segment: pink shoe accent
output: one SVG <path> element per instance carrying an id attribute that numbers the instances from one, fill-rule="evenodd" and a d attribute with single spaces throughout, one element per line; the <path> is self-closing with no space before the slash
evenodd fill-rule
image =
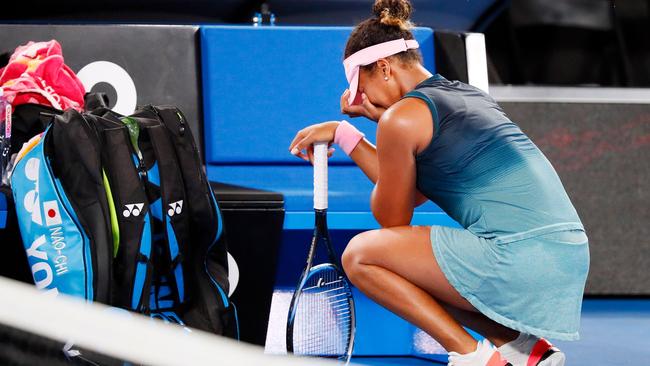
<path id="1" fill-rule="evenodd" d="M 531 353 L 527 362 L 527 366 L 535 366 L 539 363 L 542 358 L 549 350 L 553 348 L 553 345 L 545 339 L 541 337 L 537 342 L 532 348 Z"/>
<path id="2" fill-rule="evenodd" d="M 495 351 L 487 363 L 486 366 L 512 366 L 509 362 L 502 358 L 501 354 L 497 351 Z"/>

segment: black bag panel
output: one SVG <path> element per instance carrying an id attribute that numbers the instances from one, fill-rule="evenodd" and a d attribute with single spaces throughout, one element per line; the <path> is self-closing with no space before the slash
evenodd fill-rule
<path id="1" fill-rule="evenodd" d="M 159 107 L 149 106 L 145 108 L 152 110 L 158 115 L 170 134 L 177 157 L 181 168 L 188 198 L 191 215 L 192 227 L 201 228 L 200 232 L 193 232 L 205 249 L 215 241 L 221 224 L 218 218 L 217 206 L 216 201 L 212 199 L 208 182 L 204 172 L 202 163 L 190 129 L 181 111 L 175 107 L 163 106 Z"/>
<path id="2" fill-rule="evenodd" d="M 149 295 L 153 272 L 152 258 L 153 254 L 153 219 L 150 213 L 149 197 L 145 189 L 146 182 L 142 181 L 136 165 L 135 151 L 131 144 L 128 129 L 121 120 L 123 116 L 109 109 L 107 96 L 103 93 L 85 93 L 85 110 L 94 117 L 90 120 L 102 141 L 102 157 L 104 169 L 107 175 L 115 207 L 120 233 L 120 244 L 114 263 L 115 270 L 114 274 L 113 299 L 114 305 L 148 314 Z"/>
<path id="3" fill-rule="evenodd" d="M 153 150 L 157 160 L 160 174 L 161 190 L 164 211 L 170 219 L 172 223 L 180 225 L 189 219 L 184 206 L 171 207 L 173 203 L 182 201 L 184 204 L 186 199 L 182 176 L 180 174 L 180 169 L 168 136 L 163 126 L 147 127 L 146 131 L 151 138 Z M 184 233 L 189 233 L 187 225 L 186 225 Z"/>
<path id="4" fill-rule="evenodd" d="M 229 285 L 228 277 L 227 254 L 225 250 L 215 250 L 225 248 L 225 235 L 221 235 L 219 239 L 204 251 L 193 253 L 191 262 L 193 275 L 190 290 L 193 294 L 184 308 L 183 318 L 187 325 L 217 334 L 236 339 L 240 338 L 234 305 L 228 297 Z"/>
<path id="5" fill-rule="evenodd" d="M 149 126 L 144 129 L 148 135 L 157 161 L 160 178 L 160 186 L 163 227 L 168 242 L 163 252 L 169 261 L 169 270 L 173 273 L 171 277 L 172 289 L 175 290 L 179 306 L 187 299 L 186 290 L 190 276 L 185 260 L 189 247 L 190 230 L 186 196 L 180 169 L 167 132 L 164 127 L 159 124 L 155 126 Z"/>
<path id="6" fill-rule="evenodd" d="M 191 232 L 193 245 L 191 262 L 194 269 L 195 284 L 193 288 L 196 292 L 193 302 L 189 303 L 184 318 L 188 325 L 234 338 L 238 338 L 236 310 L 228 298 L 229 284 L 228 278 L 227 247 L 222 220 L 218 205 L 211 190 L 197 149 L 191 131 L 183 114 L 178 108 L 171 106 L 147 106 L 142 113 L 149 111 L 156 114 L 166 127 L 172 141 L 183 176 L 189 208 L 192 228 Z"/>
<path id="7" fill-rule="evenodd" d="M 54 115 L 61 115 L 63 111 L 50 107 L 38 104 L 27 103 L 15 106 L 12 115 L 12 128 L 10 156 L 19 152 L 23 144 L 30 140 L 34 136 L 43 133 Z"/>
<path id="8" fill-rule="evenodd" d="M 87 92 L 84 96 L 84 110 L 88 112 L 94 113 L 98 110 L 103 109 L 107 110 L 109 107 L 109 100 L 108 96 L 104 93 L 100 92 Z"/>
<path id="9" fill-rule="evenodd" d="M 219 284 L 221 288 L 220 290 L 227 294 L 230 292 L 228 276 L 228 254 L 225 248 L 227 247 L 226 240 L 226 235 L 222 233 L 218 240 L 210 247 L 205 255 L 205 267 L 212 280 Z"/>
<path id="10" fill-rule="evenodd" d="M 221 335 L 236 339 L 239 339 L 239 332 L 236 311 L 232 302 L 225 306 L 219 295 L 215 293 L 214 288 L 211 284 L 206 272 L 198 268 L 194 268 L 197 280 L 196 284 L 197 292 L 202 295 L 199 302 L 194 304 L 194 306 L 188 306 L 182 316 L 183 320 L 188 326 L 212 333 Z"/>
<path id="11" fill-rule="evenodd" d="M 52 159 L 52 167 L 54 175 L 59 178 L 73 208 L 91 243 L 93 276 L 94 300 L 106 304 L 110 304 L 112 268 L 112 260 L 113 244 L 108 203 L 102 177 L 100 147 L 97 134 L 80 113 L 71 109 L 62 115 L 54 117 L 51 132 L 51 138 L 45 141 L 46 155 Z"/>
<path id="12" fill-rule="evenodd" d="M 130 138 L 126 127 L 120 123 L 114 127 L 104 129 L 101 133 L 104 143 L 103 153 L 104 166 L 109 182 L 116 210 L 120 234 L 120 245 L 115 259 L 114 286 L 115 305 L 129 309 L 143 311 L 148 302 L 148 286 L 150 279 L 151 238 L 151 218 L 149 214 L 149 203 L 141 180 L 134 162 L 134 153 L 131 147 Z"/>
<path id="13" fill-rule="evenodd" d="M 214 263 L 213 265 L 207 265 L 207 270 L 212 274 L 214 279 L 224 292 L 229 293 L 229 283 L 227 279 L 228 266 L 227 261 L 227 245 L 223 233 L 223 225 L 217 201 L 214 197 L 205 174 L 201 160 L 190 129 L 181 111 L 174 107 L 164 106 L 158 107 L 148 106 L 158 114 L 171 136 L 183 176 L 187 194 L 192 227 L 192 242 L 201 247 L 195 252 L 200 254 L 197 259 L 196 265 L 203 265 L 202 261 Z"/>

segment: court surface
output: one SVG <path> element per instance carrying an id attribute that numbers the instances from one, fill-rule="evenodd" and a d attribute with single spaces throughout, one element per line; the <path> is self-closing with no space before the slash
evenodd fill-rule
<path id="1" fill-rule="evenodd" d="M 583 306 L 581 332 L 582 340 L 575 342 L 567 342 L 559 341 L 553 342 L 567 354 L 567 366 L 624 365 L 637 366 L 650 365 L 650 299 L 592 299 L 584 300 Z M 438 362 L 411 357 L 360 357 L 353 360 L 357 364 L 374 366 L 405 365 L 415 366 L 443 364 Z"/>

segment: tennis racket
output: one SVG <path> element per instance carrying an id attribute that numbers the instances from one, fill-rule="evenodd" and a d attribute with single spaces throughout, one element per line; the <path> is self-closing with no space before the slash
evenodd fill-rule
<path id="1" fill-rule="evenodd" d="M 304 270 L 301 275 L 297 288 L 293 295 L 289 309 L 286 338 L 287 351 L 298 355 L 335 358 L 348 364 L 353 350 L 355 327 L 355 316 L 354 303 L 350 285 L 331 244 L 326 220 L 327 208 L 327 157 L 328 143 L 314 143 L 314 195 L 315 227 Z M 314 263 L 319 241 L 326 247 L 329 262 L 318 264 Z"/>

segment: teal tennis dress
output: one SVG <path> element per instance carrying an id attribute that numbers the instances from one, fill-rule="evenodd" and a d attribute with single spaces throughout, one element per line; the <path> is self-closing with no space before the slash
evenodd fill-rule
<path id="1" fill-rule="evenodd" d="M 491 97 L 475 87 L 456 81 L 450 81 L 437 74 L 417 85 L 402 98 L 412 97 L 424 100 L 431 110 L 435 131 L 430 144 L 416 156 L 417 188 L 465 229 L 437 226 L 431 226 L 431 244 L 439 265 L 451 285 L 483 314 L 506 327 L 537 336 L 562 340 L 578 340 L 582 299 L 589 266 L 588 240 L 579 217 L 553 167 L 536 145 L 511 121 Z"/>

